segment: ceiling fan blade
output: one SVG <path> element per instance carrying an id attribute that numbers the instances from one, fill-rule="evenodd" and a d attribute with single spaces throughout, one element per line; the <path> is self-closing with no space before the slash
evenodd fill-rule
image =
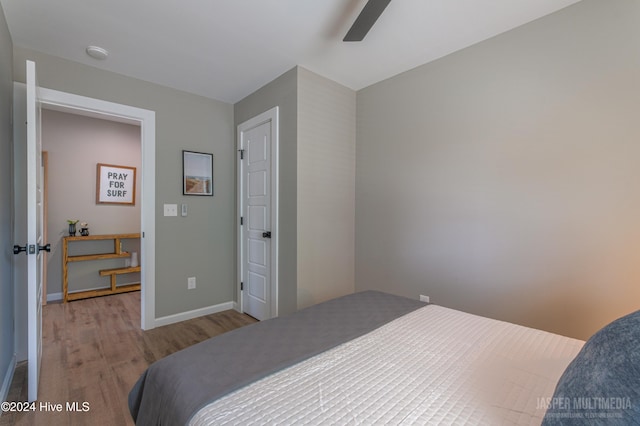
<path id="1" fill-rule="evenodd" d="M 344 38 L 343 41 L 347 42 L 350 41 L 362 41 L 382 13 L 390 2 L 392 0 L 369 0 L 360 13 Z"/>

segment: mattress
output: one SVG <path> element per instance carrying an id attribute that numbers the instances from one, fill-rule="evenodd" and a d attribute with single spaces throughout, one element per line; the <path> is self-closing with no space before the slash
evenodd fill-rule
<path id="1" fill-rule="evenodd" d="M 128 400 L 130 412 L 137 425 L 186 425 L 197 411 L 212 401 L 276 372 L 361 336 L 408 313 L 425 306 L 425 302 L 375 291 L 365 291 L 348 295 L 317 304 L 291 314 L 245 326 L 204 341 L 168 356 L 154 363 L 143 373 L 130 392 Z"/>
<path id="2" fill-rule="evenodd" d="M 542 331 L 473 315 L 435 305 L 428 305 L 392 321 L 364 335 L 264 378 L 226 395 L 200 409 L 191 419 L 190 425 L 253 424 L 410 424 L 540 425 L 549 400 L 562 373 L 585 342 Z"/>

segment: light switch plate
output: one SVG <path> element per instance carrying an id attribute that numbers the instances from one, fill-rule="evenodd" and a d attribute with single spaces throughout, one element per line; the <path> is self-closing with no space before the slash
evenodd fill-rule
<path id="1" fill-rule="evenodd" d="M 181 207 L 181 216 L 186 217 L 187 215 L 187 204 L 182 204 Z"/>
<path id="2" fill-rule="evenodd" d="M 175 216 L 179 215 L 177 213 L 178 209 L 177 208 L 177 204 L 164 204 L 164 216 Z"/>

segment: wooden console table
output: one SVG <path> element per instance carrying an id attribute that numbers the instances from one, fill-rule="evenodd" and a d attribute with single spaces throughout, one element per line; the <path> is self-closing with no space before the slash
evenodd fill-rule
<path id="1" fill-rule="evenodd" d="M 63 252 L 62 256 L 63 278 L 63 294 L 64 302 L 75 300 L 140 290 L 140 283 L 117 286 L 116 281 L 117 275 L 139 272 L 141 271 L 140 266 L 103 269 L 98 271 L 100 276 L 110 276 L 110 288 L 89 290 L 70 293 L 68 291 L 68 266 L 69 262 L 75 262 L 93 260 L 100 260 L 120 258 L 129 258 L 131 253 L 121 250 L 121 240 L 126 239 L 140 239 L 140 233 L 130 233 L 128 234 L 92 235 L 88 236 L 69 236 L 63 237 Z M 95 241 L 98 240 L 113 240 L 114 244 L 113 252 L 105 253 L 68 256 L 69 243 L 73 242 L 90 241 Z"/>

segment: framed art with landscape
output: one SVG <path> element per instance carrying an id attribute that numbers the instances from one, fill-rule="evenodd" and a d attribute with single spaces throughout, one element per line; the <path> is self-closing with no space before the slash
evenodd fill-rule
<path id="1" fill-rule="evenodd" d="M 183 150 L 183 195 L 213 196 L 213 154 L 196 152 Z"/>

